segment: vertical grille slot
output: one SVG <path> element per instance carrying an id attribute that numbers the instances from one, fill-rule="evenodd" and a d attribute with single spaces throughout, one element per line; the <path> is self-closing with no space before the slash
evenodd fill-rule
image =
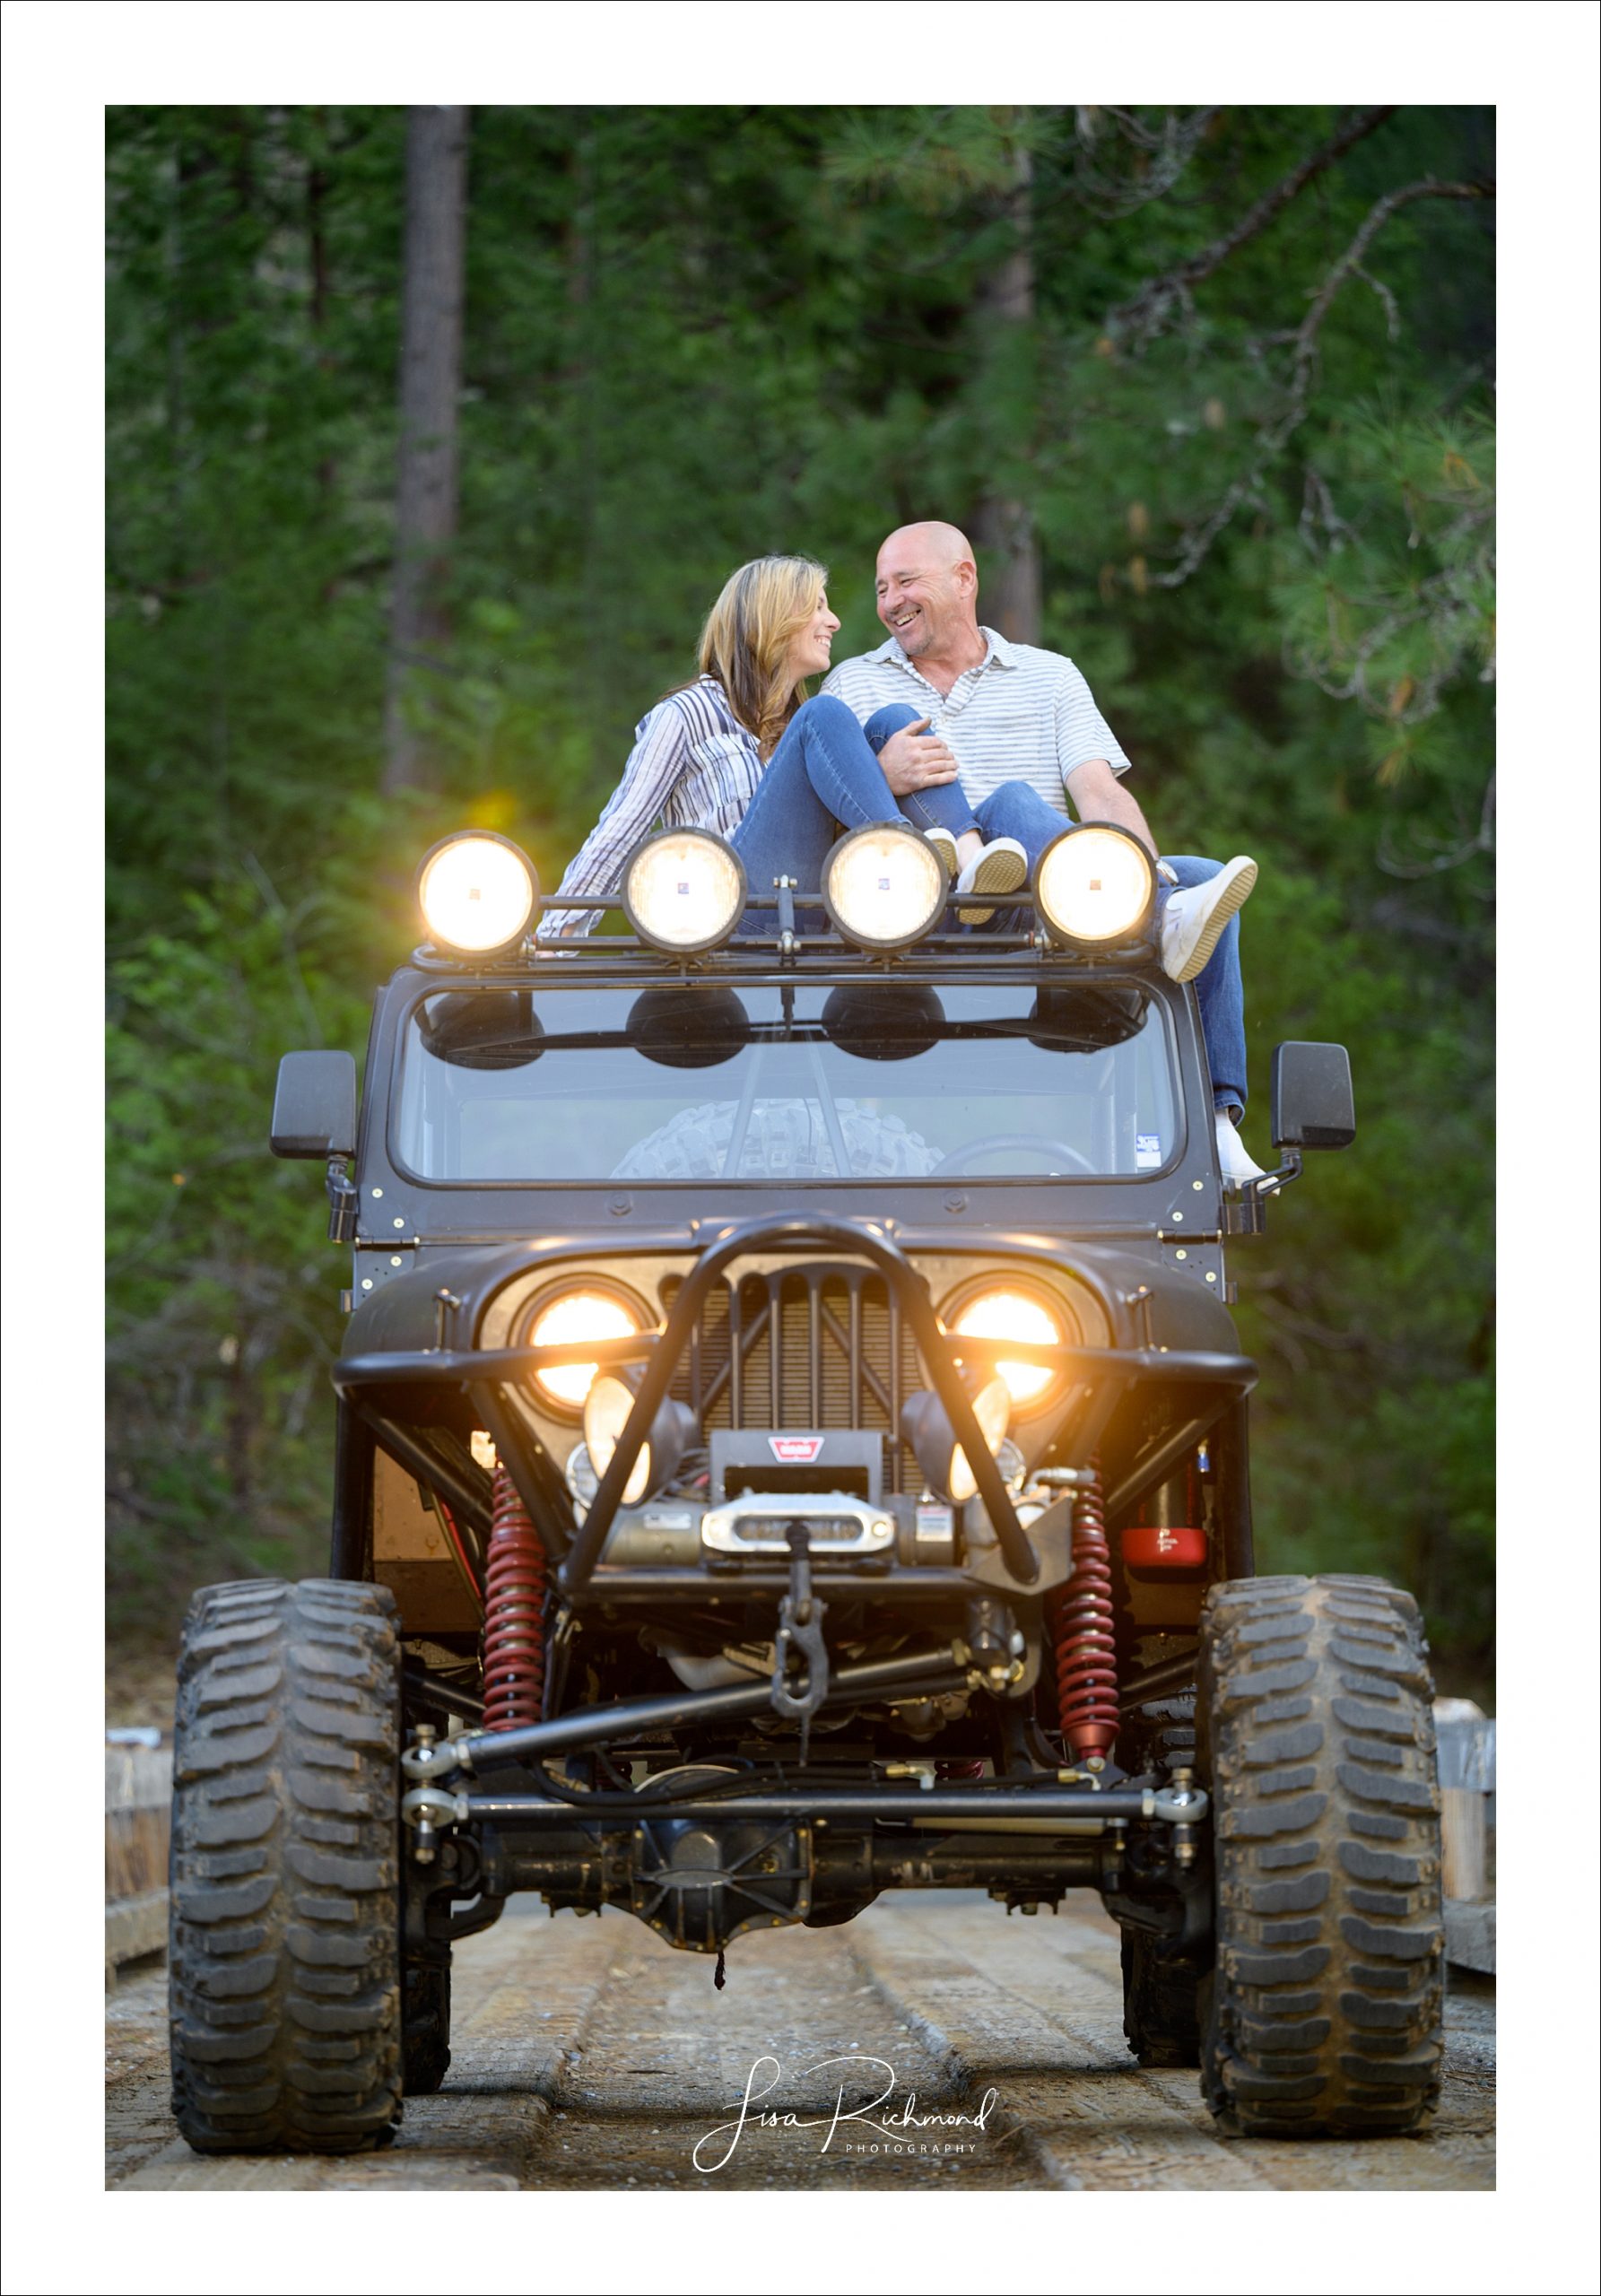
<path id="1" fill-rule="evenodd" d="M 920 1487 L 920 1475 L 910 1454 L 894 1439 L 902 1401 L 923 1380 L 915 1344 L 892 1290 L 876 1271 L 846 1261 L 750 1273 L 720 1285 L 709 1298 L 673 1378 L 672 1393 L 692 1408 L 705 1428 L 847 1428 L 884 1433 L 887 1486 L 897 1491 Z M 663 1304 L 669 1311 L 679 1285 L 674 1279 L 663 1287 Z"/>

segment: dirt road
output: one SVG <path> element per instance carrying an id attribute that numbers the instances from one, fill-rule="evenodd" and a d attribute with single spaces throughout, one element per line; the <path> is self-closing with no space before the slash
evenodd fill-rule
<path id="1" fill-rule="evenodd" d="M 1217 2137 L 1191 2072 L 1142 2073 L 1123 2045 L 1117 1930 L 1090 1897 L 1070 1898 L 1061 1917 L 1010 1918 L 979 1896 L 883 1900 L 848 1928 L 752 1935 L 730 1950 L 726 1990 L 714 1991 L 710 1961 L 673 1952 L 627 1915 L 551 1919 L 535 1900 L 517 1900 L 499 1926 L 457 1949 L 454 2060 L 440 2094 L 412 2100 L 393 2148 L 357 2159 L 199 2159 L 177 2137 L 167 2111 L 164 1972 L 126 1980 L 108 2004 L 108 2185 L 123 2190 L 701 2189 L 1488 2189 L 1493 2187 L 1494 1984 L 1451 1972 L 1444 2106 L 1426 2138 L 1295 2145 Z"/>

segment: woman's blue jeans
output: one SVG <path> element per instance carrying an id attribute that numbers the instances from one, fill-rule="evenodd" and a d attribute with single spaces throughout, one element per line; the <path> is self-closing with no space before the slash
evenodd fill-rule
<path id="1" fill-rule="evenodd" d="M 1065 818 L 1026 782 L 1008 781 L 971 807 L 958 780 L 896 797 L 884 778 L 877 755 L 892 735 L 915 722 L 918 714 L 906 703 L 885 706 L 861 726 L 848 707 L 833 696 L 818 696 L 806 702 L 789 723 L 731 840 L 743 857 L 752 891 L 765 894 L 780 874 L 797 879 L 802 893 L 816 891 L 827 854 L 841 832 L 901 815 L 919 830 L 943 825 L 955 837 L 975 829 L 988 840 L 1005 836 L 1019 841 L 1031 864 L 1065 826 Z M 1196 985 L 1217 1107 L 1245 1106 L 1246 1051 L 1238 916 L 1230 921 Z M 1158 918 L 1170 891 L 1200 885 L 1217 874 L 1223 865 L 1197 857 L 1167 857 L 1179 885 L 1159 884 Z M 779 929 L 774 911 L 749 915 L 741 931 L 770 935 Z M 804 924 L 820 930 L 823 919 L 815 913 Z"/>

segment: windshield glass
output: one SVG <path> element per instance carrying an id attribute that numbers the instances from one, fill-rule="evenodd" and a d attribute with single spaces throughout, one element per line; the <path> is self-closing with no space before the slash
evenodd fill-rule
<path id="1" fill-rule="evenodd" d="M 561 987 L 437 992 L 413 1007 L 405 1033 L 395 1148 L 399 1164 L 423 1180 L 689 1183 L 718 1178 L 802 1183 L 836 1179 L 1134 1176 L 1157 1170 L 1175 1152 L 1175 1093 L 1164 1007 L 1132 980 L 1092 985 L 940 987 L 895 981 L 836 987 L 700 985 L 650 989 Z"/>

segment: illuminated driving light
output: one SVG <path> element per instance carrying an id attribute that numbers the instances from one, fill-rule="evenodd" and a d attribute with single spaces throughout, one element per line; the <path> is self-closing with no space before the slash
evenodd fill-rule
<path id="1" fill-rule="evenodd" d="M 417 893 L 425 925 L 432 942 L 466 955 L 495 954 L 518 942 L 533 926 L 538 908 L 538 882 L 532 864 L 512 841 L 491 832 L 462 832 L 439 842 L 424 857 L 418 872 Z"/>
<path id="2" fill-rule="evenodd" d="M 905 947 L 921 938 L 942 915 L 950 889 L 944 865 L 935 847 L 907 824 L 873 824 L 846 834 L 831 850 L 822 867 L 822 897 L 831 920 L 840 934 L 858 946 L 871 951 Z"/>
<path id="3" fill-rule="evenodd" d="M 528 1335 L 529 1345 L 550 1346 L 581 1342 L 594 1342 L 631 1336 L 642 1328 L 640 1319 L 621 1299 L 612 1293 L 579 1290 L 555 1297 L 538 1312 Z M 596 1363 L 575 1362 L 535 1371 L 534 1385 L 547 1400 L 570 1412 L 581 1411 L 600 1368 Z"/>
<path id="4" fill-rule="evenodd" d="M 746 895 L 746 874 L 738 855 L 723 839 L 705 831 L 668 828 L 647 839 L 630 857 L 622 879 L 622 900 L 628 923 L 638 936 L 654 946 L 676 952 L 692 953 L 712 949 L 729 938 L 744 910 Z"/>
<path id="5" fill-rule="evenodd" d="M 1066 1335 L 1061 1324 L 1037 1296 L 1030 1292 L 1003 1288 L 980 1292 L 961 1306 L 950 1327 L 958 1335 L 976 1338 L 1012 1338 L 1040 1344 L 1062 1344 Z M 996 1362 L 994 1370 L 1005 1383 L 1014 1407 L 1022 1409 L 1040 1399 L 1058 1380 L 1059 1373 L 1048 1366 L 1004 1360 Z"/>
<path id="6" fill-rule="evenodd" d="M 1128 833 L 1109 825 L 1095 824 L 1069 830 L 1053 840 L 1041 855 L 1036 866 L 1033 891 L 1038 910 L 1053 937 L 1062 944 L 1093 948 L 1107 946 L 1134 937 L 1148 921 L 1155 893 L 1155 868 L 1143 846 Z"/>
<path id="7" fill-rule="evenodd" d="M 621 1378 L 603 1373 L 594 1379 L 583 1407 L 584 1441 L 596 1475 L 604 1477 L 634 1404 L 634 1392 Z M 632 1505 L 643 1495 L 649 1485 L 651 1464 L 650 1445 L 644 1443 L 622 1491 L 621 1504 Z"/>

